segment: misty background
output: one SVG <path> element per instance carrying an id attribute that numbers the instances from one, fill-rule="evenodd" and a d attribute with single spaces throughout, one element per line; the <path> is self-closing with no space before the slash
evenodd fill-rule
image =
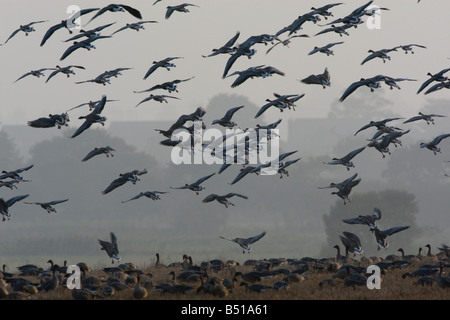
<path id="1" fill-rule="evenodd" d="M 400 246 L 408 253 L 416 253 L 429 242 L 433 248 L 449 241 L 448 193 L 450 166 L 450 141 L 441 142 L 442 153 L 436 155 L 418 145 L 450 130 L 448 117 L 438 118 L 434 126 L 421 122 L 403 124 L 400 119 L 390 124 L 410 131 L 385 159 L 374 148 L 367 148 L 354 159 L 355 169 L 323 164 L 367 144 L 375 130 L 369 129 L 354 135 L 357 130 L 370 121 L 393 117 L 409 118 L 420 112 L 448 115 L 449 98 L 445 89 L 429 95 L 415 94 L 429 72 L 435 73 L 449 66 L 450 51 L 444 23 L 450 4 L 445 2 L 375 1 L 376 5 L 391 9 L 381 12 L 381 29 L 370 30 L 363 24 L 342 38 L 335 34 L 313 36 L 323 28 L 308 21 L 301 32 L 311 37 L 293 39 L 289 47 L 278 45 L 268 55 L 263 44 L 254 45 L 258 52 L 250 59 L 239 57 L 230 72 L 262 64 L 271 65 L 285 72 L 285 76 L 275 75 L 265 79 L 251 79 L 236 88 L 229 87 L 235 78 L 220 78 L 228 56 L 203 57 L 240 31 L 239 43 L 253 35 L 276 32 L 315 6 L 326 5 L 325 1 L 196 1 L 189 13 L 174 13 L 170 19 L 164 19 L 165 7 L 179 3 L 164 0 L 156 4 L 131 1 L 126 3 L 140 10 L 144 20 L 158 20 L 139 31 L 127 30 L 95 43 L 97 49 L 76 51 L 62 62 L 58 60 L 68 44 L 63 42 L 70 36 L 66 30 L 59 30 L 41 48 L 40 41 L 48 28 L 68 16 L 66 9 L 71 3 L 5 1 L 11 14 L 0 20 L 2 42 L 21 24 L 39 20 L 50 21 L 35 25 L 36 31 L 25 37 L 21 31 L 0 48 L 2 71 L 0 85 L 2 92 L 0 143 L 0 169 L 10 171 L 33 164 L 22 176 L 31 182 L 20 182 L 17 189 L 0 188 L 0 196 L 6 200 L 18 194 L 30 194 L 26 201 L 47 201 L 70 198 L 68 202 L 54 206 L 58 214 L 49 214 L 38 206 L 18 202 L 10 208 L 11 220 L 0 223 L 0 262 L 11 267 L 26 263 L 44 265 L 48 259 L 73 264 L 83 260 L 95 266 L 111 264 L 110 260 L 100 248 L 97 239 L 109 240 L 110 230 L 117 234 L 122 262 L 152 264 L 158 251 L 164 263 L 181 260 L 183 254 L 190 254 L 196 262 L 212 258 L 234 259 L 241 262 L 249 258 L 334 256 L 343 230 L 361 235 L 365 256 L 394 254 Z M 170 159 L 171 148 L 158 144 L 165 138 L 154 129 L 166 129 L 182 115 L 194 112 L 197 107 L 206 108 L 204 121 L 208 129 L 228 108 L 245 105 L 233 118 L 241 129 L 268 124 L 280 119 L 280 152 L 299 150 L 290 158 L 302 158 L 289 168 L 289 177 L 249 175 L 234 185 L 229 185 L 239 172 L 240 165 L 234 165 L 217 175 L 220 165 L 173 165 Z M 75 139 L 69 138 L 82 122 L 78 117 L 89 112 L 87 106 L 70 111 L 69 127 L 42 129 L 28 127 L 26 122 L 53 113 L 61 113 L 88 100 L 99 100 L 103 95 L 120 101 L 107 103 L 103 114 L 108 118 L 105 127 L 94 125 Z M 378 252 L 374 236 L 363 226 L 343 224 L 340 219 L 369 214 L 375 206 L 382 210 L 381 229 L 410 224 L 411 228 L 389 238 L 389 249 Z M 418 81 L 400 83 L 402 90 L 382 88 L 373 93 L 361 87 L 342 103 L 337 100 L 352 82 L 378 74 L 411 78 Z M 195 78 L 179 85 L 179 93 L 171 93 L 181 99 L 161 104 L 153 101 L 134 107 L 147 95 L 132 93 L 169 80 L 191 78 Z M 59 74 L 48 82 L 31 76 L 14 83 L 19 76 L 31 70 L 56 65 L 85 65 L 69 78 Z M 270 109 L 256 120 L 253 115 L 275 94 L 306 94 L 297 102 L 295 111 Z M 427 49 L 417 48 L 414 55 L 394 51 L 386 64 L 376 59 L 360 66 L 368 51 L 410 43 L 425 45 Z M 355 173 L 363 180 L 350 194 L 351 202 L 344 205 L 341 199 L 318 187 L 344 180 Z M 105 13 L 88 25 L 86 29 L 115 21 L 115 25 L 101 33 L 108 34 L 136 19 L 126 13 Z M 104 196 L 101 191 L 122 172 L 148 169 L 135 185 L 128 183 Z M 218 237 L 248 237 L 267 230 L 266 236 L 254 245 L 251 255 L 243 255 L 239 246 Z M 118 67 L 131 67 L 108 85 L 73 83 L 92 78 L 104 71 Z M 244 193 L 249 199 L 231 198 L 235 206 L 227 208 L 217 202 L 201 203 L 209 193 L 225 194 L 229 192 Z M 331 87 L 309 86 L 297 81 L 309 75 L 321 73 L 326 66 L 331 71 Z M 170 71 L 159 69 L 146 80 L 141 79 L 153 62 L 169 56 L 183 56 Z M 207 188 L 198 195 L 191 191 L 170 189 L 215 172 L 214 176 L 203 184 Z M 334 49 L 335 56 L 306 55 L 315 46 L 335 41 L 345 41 Z M 97 156 L 86 162 L 80 160 L 93 148 L 108 145 L 115 148 L 114 157 Z M 366 1 L 348 1 L 331 9 L 336 18 L 346 15 Z M 157 201 L 145 198 L 123 203 L 140 192 L 149 190 L 169 191 Z M 100 7 L 108 3 L 79 1 L 80 8 Z"/>

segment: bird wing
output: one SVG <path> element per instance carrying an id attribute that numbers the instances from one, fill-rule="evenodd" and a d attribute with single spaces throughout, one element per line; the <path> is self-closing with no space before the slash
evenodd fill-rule
<path id="1" fill-rule="evenodd" d="M 41 41 L 40 46 L 43 46 L 46 42 L 53 34 L 56 31 L 64 27 L 65 27 L 65 23 L 63 22 L 60 23 L 55 25 L 49 28 L 44 35 L 43 39 Z"/>
<path id="2" fill-rule="evenodd" d="M 222 77 L 223 78 L 225 78 L 227 76 L 228 72 L 231 68 L 232 66 L 235 62 L 242 54 L 242 52 L 238 51 L 231 55 L 227 61 Z"/>
<path id="3" fill-rule="evenodd" d="M 211 194 L 209 195 L 202 200 L 203 203 L 206 203 L 211 202 L 217 199 L 218 195 L 216 194 Z"/>
<path id="4" fill-rule="evenodd" d="M 398 227 L 393 227 L 386 230 L 382 231 L 386 236 L 389 236 L 404 230 L 408 229 L 411 226 L 396 226 Z"/>
<path id="5" fill-rule="evenodd" d="M 98 241 L 101 246 L 103 250 L 105 250 L 109 257 L 112 257 L 113 251 L 112 244 L 109 242 L 102 240 L 98 239 Z"/>
<path id="6" fill-rule="evenodd" d="M 231 185 L 235 184 L 236 183 L 240 180 L 251 171 L 257 167 L 252 166 L 248 166 L 243 169 L 242 168 L 240 172 L 231 183 Z"/>
<path id="7" fill-rule="evenodd" d="M 110 192 L 118 187 L 119 187 L 125 184 L 128 180 L 122 176 L 111 182 L 111 184 L 101 193 L 106 194 Z"/>
<path id="8" fill-rule="evenodd" d="M 213 174 L 208 175 L 197 180 L 194 184 L 195 185 L 199 185 L 214 175 L 215 175 L 215 173 L 211 173 Z"/>
<path id="9" fill-rule="evenodd" d="M 28 197 L 30 195 L 28 194 L 24 195 L 22 195 L 13 197 L 6 201 L 6 206 L 9 207 L 10 207 L 17 202 L 22 200 Z"/>
<path id="10" fill-rule="evenodd" d="M 234 196 L 240 197 L 246 199 L 248 199 L 248 197 L 244 195 L 236 193 L 229 193 L 223 196 L 226 198 L 230 198 Z"/>
<path id="11" fill-rule="evenodd" d="M 68 48 L 66 50 L 63 54 L 60 59 L 61 61 L 63 60 L 72 53 L 76 50 L 82 47 L 82 43 L 80 42 L 76 43 L 75 43 Z"/>
<path id="12" fill-rule="evenodd" d="M 8 38 L 5 42 L 4 44 L 5 44 L 13 37 L 20 31 L 20 29 L 16 29 Z"/>
<path id="13" fill-rule="evenodd" d="M 138 199 L 144 196 L 145 196 L 145 194 L 141 192 L 142 193 L 140 193 L 137 195 L 127 200 L 121 202 L 124 203 L 134 200 Z"/>
<path id="14" fill-rule="evenodd" d="M 450 134 L 443 134 L 441 135 L 440 135 L 434 138 L 432 142 L 432 144 L 436 145 L 440 143 L 443 139 L 449 137 L 450 135 Z"/>
<path id="15" fill-rule="evenodd" d="M 228 110 L 223 118 L 224 119 L 229 121 L 231 119 L 235 112 L 236 112 L 240 109 L 244 107 L 244 105 L 236 107 L 235 107 Z"/>
<path id="16" fill-rule="evenodd" d="M 87 120 L 86 119 L 83 123 L 75 132 L 71 137 L 72 138 L 74 138 L 79 135 L 86 130 L 91 127 L 92 123 L 91 121 Z"/>
<path id="17" fill-rule="evenodd" d="M 28 170 L 32 168 L 33 168 L 34 165 L 31 165 L 29 166 L 15 170 L 14 172 L 16 173 L 20 173 Z"/>
<path id="18" fill-rule="evenodd" d="M 423 119 L 423 116 L 421 115 L 417 116 L 415 116 L 408 119 L 403 122 L 404 123 L 408 123 L 416 121 Z"/>
<path id="19" fill-rule="evenodd" d="M 111 34 L 111 36 L 119 32 L 129 28 L 129 25 L 125 25 L 125 26 L 120 28 Z"/>
<path id="20" fill-rule="evenodd" d="M 293 164 L 299 161 L 300 160 L 302 159 L 300 158 L 296 158 L 298 159 L 291 160 L 284 163 L 283 168 L 285 168 L 291 165 L 292 164 Z"/>
<path id="21" fill-rule="evenodd" d="M 47 205 L 54 205 L 66 202 L 70 199 L 65 199 L 63 200 L 57 200 L 44 203 Z"/>
<path id="22" fill-rule="evenodd" d="M 29 121 L 27 123 L 28 126 L 38 128 L 48 128 L 53 127 L 55 126 L 55 122 L 53 119 L 49 118 L 42 117 L 35 120 Z"/>
<path id="23" fill-rule="evenodd" d="M 128 12 L 135 17 L 139 19 L 142 19 L 142 15 L 141 15 L 140 11 L 130 6 L 121 4 L 120 6 Z"/>
<path id="24" fill-rule="evenodd" d="M 379 57 L 379 52 L 377 51 L 373 53 L 366 57 L 361 63 L 361 65 L 362 65 L 371 60 L 377 57 L 378 55 Z"/>
<path id="25" fill-rule="evenodd" d="M 340 98 L 339 101 L 341 102 L 343 101 L 351 94 L 357 89 L 362 86 L 366 84 L 366 82 L 364 81 L 357 81 L 353 83 L 344 91 L 344 92 Z"/>
<path id="26" fill-rule="evenodd" d="M 311 75 L 301 80 L 301 82 L 305 83 L 306 84 L 321 84 L 320 78 L 316 75 Z"/>
<path id="27" fill-rule="evenodd" d="M 266 231 L 263 231 L 263 232 L 259 234 L 252 237 L 246 239 L 246 241 L 250 244 L 254 243 L 262 238 L 266 233 Z"/>
<path id="28" fill-rule="evenodd" d="M 176 8 L 177 7 L 172 6 L 168 6 L 165 14 L 165 19 L 169 19 L 171 15 L 172 15 Z"/>
<path id="29" fill-rule="evenodd" d="M 114 252 L 114 253 L 118 254 L 119 253 L 117 239 L 116 235 L 112 232 L 110 232 L 110 236 L 111 242 Z"/>
<path id="30" fill-rule="evenodd" d="M 360 217 L 358 217 L 354 218 L 342 219 L 343 222 L 349 224 L 365 224 L 365 220 L 364 222 Z"/>
<path id="31" fill-rule="evenodd" d="M 363 147 L 356 149 L 350 152 L 345 156 L 344 157 L 343 159 L 347 160 L 351 160 L 353 158 L 358 154 L 363 151 L 366 147 Z"/>
<path id="32" fill-rule="evenodd" d="M 100 154 L 103 153 L 101 149 L 97 148 L 96 148 L 92 150 L 82 159 L 82 162 L 84 162 L 90 159 L 95 156 Z"/>
<path id="33" fill-rule="evenodd" d="M 232 47 L 235 43 L 240 35 L 240 33 L 238 30 L 235 35 L 229 40 L 225 44 L 223 47 Z"/>

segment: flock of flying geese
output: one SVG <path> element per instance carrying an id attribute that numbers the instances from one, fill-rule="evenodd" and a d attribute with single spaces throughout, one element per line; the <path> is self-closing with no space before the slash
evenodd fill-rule
<path id="1" fill-rule="evenodd" d="M 238 44 L 239 31 L 221 47 L 212 49 L 211 53 L 202 56 L 208 59 L 222 54 L 228 57 L 221 78 L 237 76 L 231 85 L 232 89 L 254 78 L 266 78 L 274 75 L 285 76 L 283 72 L 272 66 L 261 65 L 231 72 L 236 61 L 241 57 L 251 58 L 257 52 L 255 44 L 272 45 L 265 53 L 269 54 L 276 46 L 282 45 L 287 47 L 293 38 L 310 37 L 304 34 L 296 34 L 306 22 L 316 24 L 323 19 L 327 20 L 334 16 L 330 10 L 343 3 L 332 3 L 319 8 L 314 8 L 297 18 L 289 25 L 272 34 L 253 35 Z M 71 17 L 52 26 L 44 34 L 40 46 L 44 46 L 58 30 L 67 29 L 71 35 L 78 17 L 95 12 L 95 14 L 78 34 L 64 41 L 74 43 L 62 53 L 61 62 L 79 49 L 95 50 L 94 41 L 111 38 L 117 33 L 130 29 L 138 31 L 147 23 L 158 23 L 152 20 L 143 20 L 139 10 L 123 4 L 111 4 L 102 8 L 83 9 Z M 383 158 L 390 153 L 389 145 L 401 145 L 400 137 L 411 131 L 388 125 L 388 123 L 402 118 L 389 118 L 371 121 L 355 132 L 355 136 L 362 131 L 373 127 L 377 130 L 367 145 L 356 149 L 339 158 L 334 158 L 324 164 L 344 166 L 348 171 L 355 167 L 352 159 L 371 146 L 381 153 Z M 81 104 L 67 111 L 30 121 L 28 125 L 35 128 L 67 127 L 69 120 L 68 111 L 88 105 L 90 113 L 79 118 L 84 121 L 72 135 L 72 139 L 80 135 L 94 124 L 104 125 L 107 119 L 101 114 L 109 100 L 104 94 L 101 99 Z M 155 129 L 167 139 L 160 141 L 163 146 L 181 146 L 181 141 L 172 137 L 181 130 L 189 133 L 191 137 L 187 144 L 190 151 L 195 137 L 195 123 L 201 121 L 204 129 L 206 110 L 200 107 L 190 114 L 183 114 L 167 130 Z M 390 10 L 386 8 L 369 9 L 373 1 L 369 1 L 346 16 L 327 23 L 315 36 L 331 32 L 337 33 L 340 37 L 349 36 L 351 31 L 363 23 L 363 17 L 379 14 L 378 10 Z M 214 149 L 214 155 L 227 160 L 218 172 L 220 174 L 241 156 L 245 159 L 242 169 L 229 185 L 233 185 L 251 173 L 259 174 L 271 165 L 266 163 L 255 166 L 248 163 L 247 157 L 254 147 L 247 141 L 243 141 L 245 154 L 230 156 L 225 149 Z M 375 238 L 379 248 L 388 248 L 387 237 L 410 227 L 400 226 L 381 231 L 376 221 L 381 219 L 381 211 L 375 208 L 371 214 L 343 220 L 344 223 L 368 225 Z M 361 87 L 368 87 L 372 93 L 384 83 L 391 89 L 400 89 L 398 82 L 418 80 L 378 75 L 370 78 L 358 80 L 348 86 L 339 99 L 341 103 Z M 141 21 L 127 24 L 108 35 L 102 35 L 103 30 L 112 27 L 115 22 L 87 30 L 87 26 L 99 16 L 109 12 L 124 12 Z M 297 102 L 304 94 L 274 94 L 275 99 L 267 99 L 254 118 L 259 117 L 272 106 L 282 111 L 295 108 Z M 446 75 L 450 68 L 446 68 L 436 73 L 430 73 L 417 92 L 427 94 L 449 87 L 450 80 Z M 385 63 L 391 60 L 390 54 L 400 49 L 407 53 L 414 54 L 414 48 L 427 49 L 421 44 L 407 44 L 387 49 L 369 50 L 369 55 L 361 61 L 361 66 L 378 58 Z M 347 204 L 351 190 L 361 182 L 356 173 L 339 183 L 332 183 L 319 189 L 337 189 L 331 193 L 341 198 Z M 79 65 L 69 65 L 64 67 L 44 68 L 28 72 L 19 77 L 15 83 L 29 76 L 43 77 L 45 71 L 52 71 L 47 78 L 46 82 L 60 73 L 69 77 L 74 74 L 74 69 L 85 69 Z M 144 169 L 122 173 L 101 192 L 107 194 L 129 182 L 135 185 L 148 170 Z M 0 187 L 17 188 L 17 184 L 25 180 L 21 174 L 34 165 L 11 171 L 2 171 Z M 230 192 L 223 195 L 213 193 L 203 198 L 202 203 L 217 202 L 227 208 L 235 205 L 229 200 L 234 197 L 248 200 L 246 195 Z M 331 85 L 329 68 L 325 67 L 323 73 L 310 75 L 298 81 L 305 84 L 321 86 L 325 89 Z M 358 236 L 346 231 L 340 236 L 347 253 L 362 254 L 363 250 Z M 104 85 L 109 84 L 112 78 L 117 77 L 130 68 L 117 68 L 103 73 L 92 79 L 74 83 L 78 84 L 90 82 Z M 153 62 L 142 79 L 147 79 L 159 68 L 171 69 L 176 66 L 173 61 L 184 58 L 179 56 L 169 57 Z M 101 247 L 114 262 L 120 260 L 116 234 L 112 233 L 110 241 L 98 240 Z M 162 83 L 133 93 L 147 93 L 162 89 L 169 93 L 178 92 L 178 85 L 195 77 Z M 244 105 L 230 108 L 221 119 L 216 119 L 210 124 L 234 129 L 238 124 L 231 120 Z M 288 174 L 287 167 L 302 159 L 284 160 L 298 151 L 294 150 L 281 154 L 277 160 L 277 171 L 281 177 Z M 251 245 L 265 236 L 265 231 L 247 238 L 221 238 L 236 243 L 246 252 L 250 252 Z M 171 189 L 191 190 L 198 195 L 204 188 L 202 184 L 217 173 L 210 173 L 194 181 Z M 0 199 L 0 211 L 4 220 L 11 217 L 9 208 L 30 195 L 19 195 L 8 200 Z M 445 133 L 420 144 L 420 148 L 430 149 L 436 156 L 441 151 L 438 145 L 443 139 L 450 137 L 450 133 Z M 93 148 L 81 161 L 85 162 L 95 156 L 103 154 L 111 158 L 116 150 L 110 146 Z M 11 34 L 3 44 L 13 45 L 8 42 L 20 32 L 27 34 L 35 31 L 34 25 L 48 22 L 41 20 L 22 25 Z M 422 120 L 429 124 L 434 124 L 435 118 L 446 115 L 420 113 L 402 122 L 406 124 Z M 253 129 L 259 134 L 258 141 L 264 137 L 270 140 L 270 129 L 275 129 L 282 119 L 268 125 L 258 125 Z M 165 19 L 169 19 L 176 12 L 189 13 L 188 9 L 197 5 L 185 3 L 180 5 L 167 7 Z M 322 53 L 327 56 L 335 55 L 331 48 L 344 42 L 331 42 L 323 47 L 314 47 L 307 55 Z M 158 201 L 166 191 L 146 191 L 128 199 L 124 203 L 144 197 Z M 168 98 L 179 99 L 175 96 L 152 93 L 139 102 L 136 107 L 151 100 L 168 103 Z M 70 200 L 65 199 L 46 202 L 24 202 L 28 204 L 39 205 L 49 213 L 57 212 L 53 206 Z M 281 40 L 282 34 L 287 34 L 287 39 Z M 268 130 L 267 137 L 259 133 Z M 222 143 L 230 137 L 224 136 Z M 234 145 L 234 151 L 238 150 L 238 145 Z"/>

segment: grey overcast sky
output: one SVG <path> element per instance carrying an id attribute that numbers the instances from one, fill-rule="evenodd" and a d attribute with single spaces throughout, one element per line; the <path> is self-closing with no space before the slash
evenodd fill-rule
<path id="1" fill-rule="evenodd" d="M 127 1 L 128 5 L 137 8 L 142 14 L 144 20 L 154 20 L 159 23 L 147 24 L 142 31 L 125 30 L 108 39 L 101 39 L 94 43 L 97 49 L 89 51 L 80 48 L 62 61 L 58 60 L 70 43 L 61 42 L 70 36 L 67 30 L 57 30 L 42 48 L 40 43 L 47 29 L 68 17 L 68 7 L 75 4 L 81 8 L 102 7 L 110 3 L 102 1 L 2 1 L 4 8 L 0 25 L 2 44 L 20 24 L 43 20 L 47 22 L 33 25 L 36 30 L 27 37 L 21 31 L 0 48 L 2 104 L 0 118 L 1 124 L 25 124 L 29 120 L 65 111 L 81 103 L 98 99 L 104 94 L 109 98 L 121 101 L 110 104 L 106 115 L 110 121 L 121 120 L 139 121 L 148 120 L 172 120 L 187 109 L 193 110 L 198 106 L 206 106 L 212 97 L 221 93 L 233 93 L 246 96 L 259 107 L 276 92 L 281 94 L 306 93 L 297 110 L 288 114 L 292 118 L 325 117 L 347 87 L 354 81 L 379 74 L 417 79 L 416 82 L 401 83 L 402 90 L 389 90 L 385 87 L 375 93 L 392 101 L 396 112 L 408 116 L 419 111 L 427 99 L 449 97 L 446 89 L 428 96 L 415 94 L 429 72 L 435 73 L 450 65 L 450 44 L 448 40 L 448 15 L 450 5 L 449 1 L 421 1 L 411 0 L 389 1 L 375 0 L 372 4 L 391 9 L 380 13 L 380 29 L 370 29 L 364 24 L 350 31 L 350 36 L 341 37 L 334 33 L 313 36 L 324 28 L 318 25 L 331 21 L 307 22 L 299 33 L 308 34 L 310 38 L 294 38 L 289 47 L 277 46 L 267 55 L 267 47 L 259 43 L 254 46 L 257 52 L 252 59 L 240 57 L 233 66 L 231 72 L 262 64 L 273 66 L 284 72 L 284 77 L 276 75 L 265 79 L 252 79 L 235 88 L 229 87 L 235 77 L 221 78 L 228 56 L 220 55 L 206 59 L 201 56 L 222 45 L 240 30 L 239 44 L 251 36 L 264 33 L 273 34 L 312 8 L 331 3 L 327 1 L 197 0 L 191 2 L 199 7 L 189 7 L 190 13 L 175 12 L 169 19 L 164 19 L 167 6 L 179 3 L 172 0 L 163 0 L 154 5 L 152 1 Z M 186 79 L 192 76 L 196 78 L 179 85 L 178 100 L 173 100 L 167 105 L 143 104 L 138 109 L 134 106 L 147 95 L 134 93 L 133 90 L 143 90 L 160 83 L 177 79 Z M 86 26 L 87 22 L 95 13 L 80 17 L 84 30 L 116 21 L 113 26 L 103 30 L 102 34 L 109 35 L 127 23 L 136 22 L 136 18 L 127 13 L 106 12 Z M 425 45 L 427 49 L 417 48 L 414 55 L 395 52 L 391 53 L 392 60 L 385 63 L 378 59 L 361 64 L 369 49 L 382 49 L 410 43 Z M 65 66 L 70 64 L 84 66 L 86 70 L 75 70 L 76 74 L 68 78 L 60 74 L 45 83 L 46 76 L 40 79 L 30 76 L 14 83 L 18 77 L 32 70 L 46 67 Z M 132 68 L 106 86 L 92 83 L 77 84 L 73 82 L 91 79 L 104 71 L 119 67 Z M 301 83 L 297 80 L 312 74 L 322 73 L 327 66 L 331 74 L 331 87 L 326 89 Z M 154 60 L 160 60 L 169 56 L 180 56 L 184 58 L 175 60 L 176 67 L 169 71 L 160 68 L 144 81 L 144 75 Z M 335 19 L 346 15 L 367 2 L 350 0 L 331 9 Z M 334 47 L 335 55 L 328 57 L 323 54 L 307 55 L 312 47 L 343 40 L 343 45 Z M 81 108 L 70 113 L 75 118 L 87 111 Z M 367 92 L 367 98 L 372 98 L 367 88 L 361 88 Z"/>

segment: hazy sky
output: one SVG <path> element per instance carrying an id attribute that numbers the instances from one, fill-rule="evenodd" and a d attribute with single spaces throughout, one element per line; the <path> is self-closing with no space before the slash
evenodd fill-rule
<path id="1" fill-rule="evenodd" d="M 224 93 L 244 94 L 256 105 L 262 106 L 266 98 L 272 98 L 274 92 L 282 94 L 305 93 L 297 111 L 289 113 L 289 117 L 322 117 L 327 115 L 331 107 L 352 82 L 379 74 L 417 79 L 417 82 L 403 82 L 401 91 L 380 90 L 375 93 L 395 102 L 395 110 L 408 116 L 418 111 L 427 99 L 447 97 L 445 90 L 429 96 L 415 94 L 421 83 L 427 79 L 426 72 L 437 72 L 450 65 L 450 43 L 446 41 L 448 28 L 446 21 L 450 6 L 447 1 L 423 1 L 418 4 L 416 0 L 387 1 L 374 1 L 376 5 L 391 9 L 381 12 L 380 29 L 371 30 L 364 24 L 350 31 L 350 36 L 341 37 L 334 33 L 313 36 L 324 28 L 318 25 L 329 21 L 322 20 L 316 26 L 311 22 L 305 23 L 300 33 L 307 34 L 310 38 L 293 38 L 289 47 L 277 46 L 267 55 L 265 45 L 255 44 L 256 53 L 251 60 L 241 56 L 228 73 L 263 64 L 273 66 L 286 73 L 284 77 L 276 75 L 265 79 L 252 79 L 235 88 L 229 87 L 236 77 L 221 78 L 228 56 L 220 55 L 206 59 L 201 56 L 222 45 L 240 30 L 239 44 L 251 36 L 264 33 L 273 34 L 316 6 L 326 5 L 328 1 L 267 1 L 263 0 L 245 1 L 191 1 L 199 7 L 189 7 L 190 13 L 175 12 L 168 20 L 164 19 L 166 6 L 179 4 L 172 0 L 166 0 L 153 5 L 151 1 L 130 1 L 126 3 L 142 11 L 143 20 L 155 20 L 159 23 L 147 24 L 142 31 L 126 30 L 116 34 L 113 38 L 99 40 L 93 44 L 98 48 L 90 51 L 79 49 L 64 60 L 58 60 L 70 43 L 62 43 L 70 36 L 66 29 L 56 31 L 43 47 L 38 46 L 47 29 L 68 16 L 66 12 L 69 6 L 75 4 L 82 8 L 102 7 L 108 2 L 77 1 L 3 1 L 9 12 L 0 20 L 2 43 L 21 24 L 42 20 L 49 21 L 35 25 L 36 30 L 27 37 L 21 31 L 0 49 L 2 72 L 0 83 L 2 93 L 1 124 L 24 124 L 30 120 L 53 113 L 60 113 L 83 102 L 99 99 L 104 94 L 120 101 L 110 105 L 105 114 L 109 120 L 172 120 L 187 109 L 193 110 L 198 106 L 206 106 L 213 95 Z M 135 105 L 147 95 L 133 93 L 134 90 L 143 90 L 160 83 L 177 79 L 186 79 L 194 76 L 193 80 L 180 84 L 177 96 L 182 100 L 171 100 L 170 104 L 146 103 L 136 109 Z M 85 66 L 86 70 L 75 70 L 76 75 L 66 78 L 60 74 L 45 84 L 45 78 L 38 79 L 31 76 L 14 83 L 17 78 L 30 70 L 69 64 Z M 383 63 L 379 58 L 360 66 L 361 61 L 368 55 L 367 50 L 386 48 L 409 43 L 425 45 L 427 49 L 417 48 L 415 56 L 393 51 L 391 61 Z M 88 29 L 116 21 L 113 26 L 103 30 L 102 34 L 108 35 L 126 24 L 138 21 L 129 14 L 107 12 L 82 28 Z M 91 79 L 103 72 L 118 67 L 132 68 L 106 86 L 92 83 L 78 84 L 73 82 Z M 331 87 L 324 90 L 319 86 L 310 86 L 296 81 L 311 74 L 322 73 L 327 66 L 331 74 Z M 173 61 L 177 66 L 170 71 L 159 69 L 144 81 L 143 76 L 155 60 L 160 60 L 169 56 L 180 56 L 184 58 Z M 334 47 L 335 56 L 328 57 L 323 54 L 307 55 L 312 47 L 343 40 L 343 45 Z M 346 15 L 367 1 L 346 1 L 341 5 L 331 9 L 336 18 Z M 71 112 L 73 118 L 87 112 L 81 108 Z M 82 24 L 86 23 L 95 13 L 81 17 Z M 269 110 L 268 115 L 278 116 L 278 110 Z M 284 39 L 288 36 L 284 34 L 279 38 Z"/>

